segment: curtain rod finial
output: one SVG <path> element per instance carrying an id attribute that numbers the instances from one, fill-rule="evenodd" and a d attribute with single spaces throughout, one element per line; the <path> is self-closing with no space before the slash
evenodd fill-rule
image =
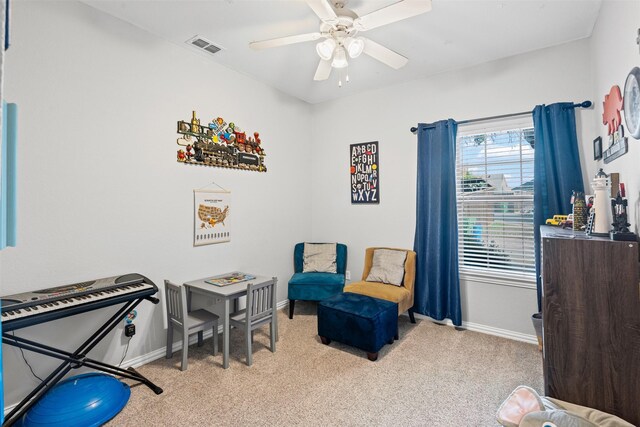
<path id="1" fill-rule="evenodd" d="M 412 127 L 411 126 L 410 131 L 415 134 L 417 132 L 418 128 L 416 127 Z"/>
<path id="2" fill-rule="evenodd" d="M 585 108 L 589 108 L 593 105 L 591 101 L 587 100 L 585 101 L 583 101 L 580 105 L 580 107 Z"/>

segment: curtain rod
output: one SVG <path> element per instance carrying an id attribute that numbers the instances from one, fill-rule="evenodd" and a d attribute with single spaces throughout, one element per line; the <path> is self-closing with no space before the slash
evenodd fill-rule
<path id="1" fill-rule="evenodd" d="M 465 124 L 496 119 L 500 119 L 525 115 L 533 113 L 530 110 L 525 112 L 513 113 L 509 114 L 493 116 L 485 117 L 482 118 L 459 121 L 458 124 Z M 592 102 L 587 100 L 581 103 L 576 103 L 571 105 L 572 108 L 589 108 L 592 106 Z M 415 134 L 419 128 L 411 126 L 410 131 Z M 436 127 L 432 125 L 430 126 L 426 126 L 425 129 L 431 129 Z"/>

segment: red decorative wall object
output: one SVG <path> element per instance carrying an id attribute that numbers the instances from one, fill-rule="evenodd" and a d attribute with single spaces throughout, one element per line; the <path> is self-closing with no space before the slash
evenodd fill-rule
<path id="1" fill-rule="evenodd" d="M 621 123 L 621 116 L 620 112 L 623 108 L 623 100 L 619 86 L 613 85 L 608 95 L 605 95 L 603 106 L 603 124 L 608 126 L 608 135 L 613 135 L 618 129 Z"/>

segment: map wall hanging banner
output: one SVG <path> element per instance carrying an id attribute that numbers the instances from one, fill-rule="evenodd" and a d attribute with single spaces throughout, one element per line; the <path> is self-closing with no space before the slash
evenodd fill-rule
<path id="1" fill-rule="evenodd" d="M 194 190 L 194 246 L 199 246 L 203 245 L 227 242 L 231 241 L 231 232 L 229 220 L 231 201 L 231 193 L 227 191 L 211 190 Z"/>
<path id="2" fill-rule="evenodd" d="M 228 123 L 221 117 L 214 118 L 207 124 L 201 124 L 201 119 L 196 117 L 197 112 L 193 111 L 191 120 L 177 122 L 177 131 L 180 136 L 177 140 L 177 144 L 183 148 L 177 149 L 177 162 L 186 164 L 230 168 L 266 172 L 267 170 L 264 160 L 265 154 L 259 132 L 253 132 L 253 136 L 249 136 L 233 122 Z"/>
<path id="3" fill-rule="evenodd" d="M 350 144 L 350 165 L 351 187 L 351 204 L 377 204 L 380 200 L 379 183 L 380 173 L 379 169 L 378 142 L 374 142 Z"/>

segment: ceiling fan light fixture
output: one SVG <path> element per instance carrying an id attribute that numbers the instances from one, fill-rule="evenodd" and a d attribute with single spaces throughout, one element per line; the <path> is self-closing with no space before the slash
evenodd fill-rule
<path id="1" fill-rule="evenodd" d="M 332 63 L 332 67 L 337 68 L 344 68 L 348 66 L 348 61 L 347 61 L 345 49 L 341 46 L 335 50 L 335 52 L 334 57 Z"/>
<path id="2" fill-rule="evenodd" d="M 319 56 L 324 60 L 329 60 L 332 56 L 336 46 L 335 40 L 329 38 L 319 43 L 316 46 L 316 50 Z"/>
<path id="3" fill-rule="evenodd" d="M 431 10 L 431 0 L 398 0 L 394 3 L 360 16 L 344 6 L 348 0 L 305 0 L 307 4 L 321 21 L 319 31 L 310 33 L 294 35 L 259 41 L 249 42 L 249 47 L 254 50 L 259 50 L 312 41 L 316 42 L 316 51 L 320 58 L 314 77 L 315 81 L 326 81 L 335 67 L 339 77 L 339 86 L 344 81 L 349 83 L 348 68 L 348 58 L 355 59 L 363 53 L 384 64 L 394 69 L 398 69 L 407 64 L 408 58 L 367 38 L 358 36 L 359 31 L 366 31 L 416 16 Z M 235 0 L 225 0 L 230 2 Z"/>
<path id="4" fill-rule="evenodd" d="M 348 53 L 351 58 L 356 58 L 361 55 L 364 49 L 364 41 L 361 37 L 355 38 L 351 38 L 351 37 L 346 40 L 345 45 Z"/>

